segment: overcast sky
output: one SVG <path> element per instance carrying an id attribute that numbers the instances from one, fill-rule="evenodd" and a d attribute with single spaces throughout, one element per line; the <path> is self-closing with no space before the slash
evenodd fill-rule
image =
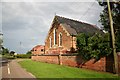
<path id="1" fill-rule="evenodd" d="M 2 17 L 2 20 L 0 20 L 0 25 L 2 22 L 2 26 L 1 25 L 0 28 L 2 27 L 2 33 L 3 31 L 4 37 L 3 35 L 4 42 L 4 46 L 9 49 L 17 52 L 18 53 L 24 53 L 31 49 L 36 45 L 40 44 L 44 45 L 44 42 L 48 32 L 51 24 L 55 15 L 55 14 L 61 16 L 77 20 L 100 26 L 99 22 L 98 24 L 99 16 L 99 15 L 102 10 L 102 9 L 96 1 L 90 2 L 32 2 L 23 2 L 25 1 L 19 2 L 7 2 L 9 1 L 0 3 L 0 7 L 2 11 L 0 18 Z"/>

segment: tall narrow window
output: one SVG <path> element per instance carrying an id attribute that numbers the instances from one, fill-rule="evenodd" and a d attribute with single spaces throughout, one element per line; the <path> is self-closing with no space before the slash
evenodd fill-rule
<path id="1" fill-rule="evenodd" d="M 54 45 L 58 44 L 57 43 L 57 33 L 55 28 L 54 30 Z"/>
<path id="2" fill-rule="evenodd" d="M 59 37 L 59 46 L 62 46 L 62 34 L 60 32 Z"/>
<path id="3" fill-rule="evenodd" d="M 51 37 L 49 38 L 50 44 L 50 49 L 52 46 L 52 38 Z"/>

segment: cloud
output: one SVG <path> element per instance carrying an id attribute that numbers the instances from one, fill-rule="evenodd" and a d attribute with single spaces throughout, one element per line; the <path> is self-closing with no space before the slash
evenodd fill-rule
<path id="1" fill-rule="evenodd" d="M 23 53 L 27 52 L 27 51 L 32 49 L 33 46 L 40 44 L 44 44 L 44 42 L 51 24 L 54 17 L 55 13 L 58 15 L 74 19 L 87 22 L 94 24 L 96 24 L 98 19 L 99 19 L 99 14 L 102 9 L 97 3 L 98 2 L 95 2 L 93 7 L 89 10 L 88 9 L 88 14 L 87 12 L 85 16 L 84 14 L 86 11 L 93 3 L 89 2 L 3 2 L 2 5 L 2 24 L 4 36 L 4 46 L 11 49 L 12 50 L 14 50 L 19 53 Z M 20 47 L 20 42 L 22 42 L 22 47 Z M 80 17 L 83 16 L 82 18 Z"/>

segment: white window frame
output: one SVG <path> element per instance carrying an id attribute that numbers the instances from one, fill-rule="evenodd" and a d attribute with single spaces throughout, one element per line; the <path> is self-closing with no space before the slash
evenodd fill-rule
<path id="1" fill-rule="evenodd" d="M 59 47 L 63 46 L 61 45 L 62 43 L 61 44 L 61 39 L 62 33 L 60 31 L 59 36 Z M 61 35 L 61 36 L 60 37 L 60 35 Z"/>
<path id="2" fill-rule="evenodd" d="M 56 27 L 54 30 L 54 45 L 56 45 Z"/>
<path id="3" fill-rule="evenodd" d="M 50 47 L 51 49 L 52 46 L 52 40 L 51 35 L 49 39 Z"/>

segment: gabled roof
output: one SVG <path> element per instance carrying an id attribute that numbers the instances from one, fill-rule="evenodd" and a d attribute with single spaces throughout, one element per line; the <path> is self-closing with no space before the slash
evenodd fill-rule
<path id="1" fill-rule="evenodd" d="M 86 23 L 71 19 L 59 16 L 55 15 L 57 16 L 55 16 L 49 31 L 46 39 L 47 40 L 49 34 L 51 29 L 55 27 L 59 27 L 54 25 L 59 24 L 61 24 L 70 35 L 74 35 L 75 36 L 80 33 L 90 34 L 93 35 L 94 33 L 98 33 L 103 34 L 103 30 L 102 32 L 97 26 Z"/>
<path id="2" fill-rule="evenodd" d="M 97 26 L 86 23 L 75 20 L 63 17 L 58 16 L 54 16 L 56 17 L 54 18 L 53 23 L 57 21 L 58 23 L 63 25 L 64 28 L 68 31 L 70 35 L 76 35 L 80 33 L 90 34 L 99 33 L 103 34 L 103 30 L 102 32 Z"/>

